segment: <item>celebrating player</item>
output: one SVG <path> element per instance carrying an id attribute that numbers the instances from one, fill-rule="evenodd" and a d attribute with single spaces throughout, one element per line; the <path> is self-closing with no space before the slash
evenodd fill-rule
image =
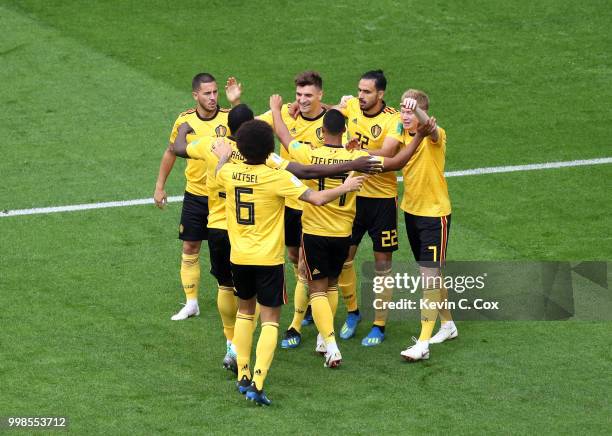
<path id="1" fill-rule="evenodd" d="M 208 242 L 212 275 L 216 278 L 218 285 L 217 303 L 226 339 L 226 353 L 223 363 L 224 367 L 237 373 L 235 348 L 232 344 L 236 316 L 237 306 L 230 264 L 230 243 L 227 231 L 225 204 L 226 193 L 215 177 L 215 171 L 219 160 L 213 151 L 218 138 L 210 136 L 198 138 L 187 145 L 187 136 L 194 131 L 187 122 L 178 127 L 178 134 L 170 150 L 177 156 L 204 161 L 207 169 L 206 185 L 209 193 Z M 362 158 L 357 161 L 341 163 L 333 165 L 304 165 L 294 162 L 288 162 L 272 152 L 266 161 L 266 165 L 272 168 L 284 168 L 301 178 L 311 178 L 342 174 L 346 171 L 355 170 L 369 172 L 379 170 L 374 163 Z M 234 140 L 234 135 L 243 123 L 253 119 L 253 113 L 248 106 L 241 104 L 229 111 L 228 118 L 229 134 L 228 141 L 232 149 L 230 160 L 233 163 L 242 163 L 245 159 L 240 153 Z"/>
<path id="2" fill-rule="evenodd" d="M 198 296 L 200 273 L 199 255 L 202 240 L 207 239 L 208 193 L 206 186 L 206 170 L 203 162 L 188 160 L 185 171 L 186 185 L 179 228 L 179 237 L 183 242 L 180 276 L 187 303 L 179 312 L 172 316 L 171 320 L 182 320 L 199 315 Z M 192 94 L 197 106 L 181 113 L 174 123 L 170 138 L 170 145 L 164 152 L 161 162 L 154 195 L 155 204 L 162 209 L 167 201 L 167 195 L 164 189 L 166 181 L 174 165 L 176 157 L 170 148 L 176 137 L 179 125 L 188 122 L 194 130 L 189 139 L 199 136 L 225 136 L 228 128 L 227 122 L 228 110 L 220 108 L 218 104 L 218 88 L 214 77 L 208 73 L 199 73 L 192 79 Z M 240 102 L 241 87 L 234 78 L 229 78 L 226 87 L 226 95 L 232 106 Z"/>
<path id="3" fill-rule="evenodd" d="M 352 237 L 350 251 L 338 280 L 349 313 L 340 333 L 340 338 L 347 339 L 352 337 L 361 318 L 357 303 L 356 295 L 357 279 L 353 263 L 359 243 L 367 230 L 373 243 L 376 275 L 388 275 L 391 271 L 392 253 L 398 249 L 397 234 L 397 181 L 394 173 L 387 172 L 368 178 L 357 197 L 355 218 L 352 230 Z M 371 152 L 381 148 L 388 134 L 395 130 L 400 119 L 397 110 L 387 106 L 384 99 L 387 81 L 381 69 L 363 74 L 358 86 L 359 92 L 357 97 L 344 98 L 338 108 L 347 119 L 349 138 L 357 138 L 362 148 Z M 372 328 L 362 342 L 363 346 L 376 346 L 385 339 L 386 312 L 377 310 Z M 384 299 L 390 300 L 392 289 L 386 288 L 381 295 Z"/>
<path id="4" fill-rule="evenodd" d="M 293 136 L 298 140 L 315 148 L 323 145 L 324 141 L 322 130 L 323 117 L 326 111 L 321 102 L 323 94 L 323 80 L 319 73 L 314 71 L 305 71 L 295 76 L 296 96 L 295 103 L 282 105 L 281 116 Z M 282 348 L 296 348 L 300 343 L 302 322 L 308 307 L 308 295 L 305 287 L 306 279 L 298 274 L 299 249 L 302 230 L 301 219 L 303 207 L 303 202 L 288 200 L 285 213 L 285 242 L 287 246 L 289 260 L 292 262 L 296 281 L 296 286 L 294 296 L 294 317 L 281 343 Z M 272 112 L 270 111 L 257 117 L 272 126 L 274 122 Z M 281 157 L 292 161 L 291 157 L 285 149 L 281 148 Z M 296 117 L 290 114 L 296 110 Z"/>
<path id="5" fill-rule="evenodd" d="M 448 292 L 444 287 L 441 278 L 441 269 L 444 265 L 451 220 L 451 208 L 447 185 L 444 175 L 446 144 L 446 135 L 445 130 L 437 126 L 435 119 L 428 116 L 429 98 L 423 91 L 410 89 L 402 95 L 401 114 L 401 125 L 393 136 L 404 145 L 419 128 L 426 126 L 426 136 L 419 148 L 403 170 L 404 192 L 401 204 L 404 214 L 409 242 L 415 259 L 419 264 L 420 273 L 424 280 L 423 299 L 436 304 L 447 301 Z M 425 308 L 421 309 L 421 332 L 417 342 L 400 353 L 406 360 L 415 361 L 429 358 L 429 343 L 438 343 L 457 337 L 458 333 L 448 308 L 442 304 L 439 309 Z M 431 337 L 438 313 L 441 319 L 441 328 L 435 336 Z"/>
<path id="6" fill-rule="evenodd" d="M 229 158 L 231 151 L 224 153 L 219 163 L 216 179 L 225 187 L 228 231 L 231 244 L 231 268 L 239 300 L 239 309 L 235 326 L 234 341 L 237 350 L 239 391 L 246 394 L 247 398 L 260 404 L 270 405 L 270 401 L 263 391 L 265 378 L 272 361 L 277 340 L 281 306 L 286 300 L 284 285 L 284 233 L 283 226 L 284 204 L 286 198 L 298 199 L 320 206 L 336 199 L 340 196 L 359 189 L 364 177 L 349 178 L 341 185 L 333 189 L 314 192 L 303 185 L 301 181 L 287 171 L 271 169 L 264 164 L 268 156 L 274 149 L 274 135 L 272 130 L 264 121 L 254 120 L 243 124 L 236 135 L 238 149 L 245 159 L 244 163 L 223 165 Z M 251 381 L 250 358 L 253 335 L 253 316 L 257 299 L 260 305 L 262 326 L 257 346 L 254 373 Z"/>

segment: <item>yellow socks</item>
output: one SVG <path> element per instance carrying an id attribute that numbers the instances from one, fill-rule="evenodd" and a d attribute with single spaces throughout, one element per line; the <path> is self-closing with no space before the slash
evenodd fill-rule
<path id="1" fill-rule="evenodd" d="M 421 309 L 421 332 L 419 337 L 419 341 L 429 341 L 432 335 L 438 312 L 438 308 L 428 308 L 430 307 Z M 423 290 L 423 299 L 426 305 L 428 306 L 433 303 L 439 304 L 441 300 L 440 289 Z"/>
<path id="2" fill-rule="evenodd" d="M 279 323 L 270 322 L 263 322 L 257 345 L 256 354 L 256 361 L 254 369 L 254 375 L 253 379 L 256 389 L 261 390 L 263 389 L 264 382 L 273 359 L 274 353 L 277 343 Z"/>
<path id="3" fill-rule="evenodd" d="M 199 254 L 187 254 L 183 253 L 182 256 L 180 274 L 183 289 L 187 300 L 197 300 L 200 278 L 200 273 Z"/>
<path id="4" fill-rule="evenodd" d="M 233 344 L 236 350 L 238 371 L 238 380 L 241 380 L 244 375 L 250 380 L 251 378 L 251 374 L 249 366 L 253 337 L 253 324 L 254 316 L 237 312 L 234 331 Z"/>
<path id="5" fill-rule="evenodd" d="M 379 307 L 385 307 L 385 309 L 375 309 L 375 315 L 373 325 L 381 327 L 383 332 L 388 316 L 388 311 L 386 303 L 385 305 L 376 305 Z M 382 292 L 374 294 L 374 298 L 379 299 L 384 303 L 390 302 L 392 298 L 394 288 L 392 287 L 383 286 Z M 381 271 L 377 271 L 375 275 L 385 277 L 391 273 L 391 269 Z M 386 283 L 383 279 L 382 284 Z"/>
<path id="6" fill-rule="evenodd" d="M 349 261 L 344 263 L 341 273 L 338 280 L 338 286 L 340 287 L 345 304 L 348 312 L 356 311 L 358 309 L 356 289 L 357 287 L 357 279 L 353 263 L 353 261 Z"/>
<path id="7" fill-rule="evenodd" d="M 439 313 L 441 321 L 441 323 L 445 323 L 451 321 L 452 321 L 452 316 L 450 311 L 447 306 L 445 306 L 439 309 Z M 441 297 L 440 301 L 443 302 L 448 302 L 448 290 L 444 287 L 442 287 L 440 291 L 441 295 Z"/>
<path id="8" fill-rule="evenodd" d="M 234 288 L 220 285 L 218 287 L 217 303 L 218 309 L 222 322 L 225 336 L 228 341 L 233 341 L 236 318 L 236 314 L 238 309 L 238 303 L 237 298 L 234 293 Z"/>
<path id="9" fill-rule="evenodd" d="M 292 322 L 289 328 L 294 328 L 297 332 L 301 332 L 301 323 L 304 318 L 308 306 L 309 300 L 307 286 L 304 282 L 306 280 L 298 276 L 297 265 L 293 264 L 296 280 L 296 284 L 294 296 L 294 314 Z"/>
<path id="10" fill-rule="evenodd" d="M 317 292 L 311 294 L 311 307 L 314 320 L 316 327 L 326 343 L 335 343 L 335 337 L 332 312 L 330 306 L 327 296 L 325 292 Z"/>
<path id="11" fill-rule="evenodd" d="M 339 298 L 338 295 L 338 287 L 336 286 L 332 286 L 327 288 L 327 298 L 332 312 L 332 316 L 334 319 L 337 311 L 337 310 Z"/>

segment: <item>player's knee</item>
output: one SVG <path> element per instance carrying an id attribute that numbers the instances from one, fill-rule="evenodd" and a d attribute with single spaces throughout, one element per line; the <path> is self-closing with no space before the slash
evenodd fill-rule
<path id="1" fill-rule="evenodd" d="M 183 253 L 192 255 L 195 254 L 199 254 L 201 245 L 201 241 L 183 241 Z"/>
<path id="2" fill-rule="evenodd" d="M 353 267 L 354 261 L 352 260 L 348 260 L 344 262 L 342 269 L 344 270 L 349 269 Z"/>

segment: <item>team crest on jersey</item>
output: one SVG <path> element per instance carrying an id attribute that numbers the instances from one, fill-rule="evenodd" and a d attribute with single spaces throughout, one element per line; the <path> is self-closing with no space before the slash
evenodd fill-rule
<path id="1" fill-rule="evenodd" d="M 316 132 L 316 135 L 319 140 L 323 140 L 322 127 L 318 127 L 320 128 L 317 128 L 315 134 Z"/>
<path id="2" fill-rule="evenodd" d="M 215 129 L 216 136 L 221 137 L 225 137 L 227 133 L 227 129 L 226 127 L 222 125 L 218 125 Z"/>
<path id="3" fill-rule="evenodd" d="M 357 124 L 357 118 L 353 118 L 355 119 L 352 119 L 352 123 Z"/>
<path id="4" fill-rule="evenodd" d="M 371 127 L 371 132 L 375 139 L 376 138 L 382 133 L 382 127 L 377 124 Z"/>
<path id="5" fill-rule="evenodd" d="M 292 134 L 296 134 L 297 131 L 295 127 L 290 130 L 290 131 Z"/>

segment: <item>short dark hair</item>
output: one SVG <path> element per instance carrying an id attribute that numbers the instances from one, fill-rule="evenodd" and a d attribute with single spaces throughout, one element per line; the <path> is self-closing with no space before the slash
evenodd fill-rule
<path id="1" fill-rule="evenodd" d="M 193 91 L 197 91 L 202 83 L 207 83 L 216 82 L 215 78 L 209 73 L 200 73 L 196 75 L 195 75 L 193 79 L 192 80 L 192 89 Z"/>
<path id="2" fill-rule="evenodd" d="M 313 85 L 319 89 L 323 89 L 323 83 L 321 75 L 315 71 L 305 71 L 300 73 L 296 76 L 294 81 L 296 86 L 302 86 Z"/>
<path id="3" fill-rule="evenodd" d="M 375 80 L 375 86 L 377 90 L 386 90 L 387 81 L 383 71 L 384 70 L 375 70 L 369 71 L 365 73 L 361 76 L 361 79 L 370 80 Z"/>
<path id="4" fill-rule="evenodd" d="M 260 164 L 264 163 L 270 154 L 274 151 L 275 143 L 273 130 L 266 122 L 255 119 L 256 120 L 247 121 L 242 124 L 235 135 L 238 149 L 249 163 Z"/>
<path id="5" fill-rule="evenodd" d="M 341 112 L 335 109 L 331 109 L 324 114 L 323 121 L 323 126 L 328 133 L 332 135 L 339 135 L 344 131 L 345 127 L 345 119 Z"/>
<path id="6" fill-rule="evenodd" d="M 245 104 L 240 104 L 230 109 L 228 116 L 228 126 L 231 134 L 235 135 L 243 123 L 254 119 L 254 115 L 252 110 Z"/>

